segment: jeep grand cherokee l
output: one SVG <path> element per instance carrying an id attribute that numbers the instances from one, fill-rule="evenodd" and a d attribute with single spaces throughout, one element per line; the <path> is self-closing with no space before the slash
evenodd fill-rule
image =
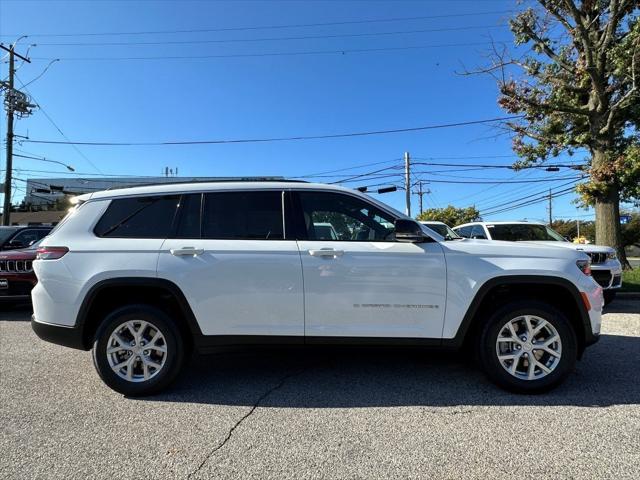
<path id="1" fill-rule="evenodd" d="M 241 182 L 158 185 L 100 192 L 79 196 L 79 206 L 41 243 L 34 268 L 39 281 L 32 293 L 34 309 L 32 327 L 43 340 L 93 352 L 94 365 L 105 384 L 126 395 L 144 395 L 159 391 L 176 378 L 192 347 L 202 352 L 221 345 L 280 343 L 285 344 L 319 344 L 418 345 L 442 347 L 475 347 L 484 372 L 499 385 L 520 392 L 545 391 L 560 383 L 571 371 L 585 348 L 597 340 L 601 324 L 602 290 L 589 274 L 589 257 L 583 253 L 559 247 L 461 239 L 446 242 L 438 234 L 371 197 L 342 187 L 292 182 Z M 336 238 L 315 232 L 317 225 L 332 224 Z"/>

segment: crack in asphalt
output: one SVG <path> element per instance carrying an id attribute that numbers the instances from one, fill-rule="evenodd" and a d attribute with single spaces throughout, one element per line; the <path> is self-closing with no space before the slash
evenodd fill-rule
<path id="1" fill-rule="evenodd" d="M 274 392 L 283 387 L 288 380 L 293 377 L 304 373 L 305 369 L 304 369 L 286 375 L 280 379 L 280 381 L 274 386 L 262 394 L 253 405 L 248 412 L 244 415 L 231 427 L 223 441 L 210 451 L 195 470 L 187 475 L 187 479 L 190 479 L 193 475 L 197 474 L 213 455 L 218 451 L 224 447 L 231 438 L 235 430 L 248 418 L 249 418 L 265 399 Z"/>

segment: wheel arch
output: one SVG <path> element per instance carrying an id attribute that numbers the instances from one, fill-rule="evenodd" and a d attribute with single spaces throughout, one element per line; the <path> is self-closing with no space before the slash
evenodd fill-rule
<path id="1" fill-rule="evenodd" d="M 519 299 L 529 299 L 538 300 L 551 305 L 562 311 L 567 317 L 574 329 L 578 340 L 579 357 L 588 344 L 594 343 L 589 316 L 581 295 L 577 287 L 567 279 L 560 277 L 530 275 L 519 275 L 517 276 L 502 276 L 493 278 L 484 283 L 478 290 L 466 312 L 454 338 L 443 340 L 443 345 L 456 348 L 469 346 L 479 335 L 480 330 L 490 311 L 495 309 L 498 305 Z"/>
<path id="2" fill-rule="evenodd" d="M 121 277 L 103 280 L 92 286 L 85 296 L 77 315 L 76 324 L 81 330 L 83 348 L 87 350 L 91 348 L 94 336 L 100 323 L 104 318 L 106 314 L 118 307 L 129 303 L 146 304 L 158 307 L 169 314 L 176 321 L 177 325 L 186 341 L 192 343 L 194 338 L 199 338 L 202 334 L 194 314 L 182 290 L 174 283 L 166 279 L 145 277 Z"/>

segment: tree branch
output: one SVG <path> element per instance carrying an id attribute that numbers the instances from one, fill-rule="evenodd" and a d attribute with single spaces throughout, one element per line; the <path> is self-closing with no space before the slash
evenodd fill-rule
<path id="1" fill-rule="evenodd" d="M 582 108 L 562 103 L 551 103 L 535 100 L 531 97 L 528 97 L 520 94 L 514 89 L 510 91 L 506 89 L 506 85 L 502 85 L 501 90 L 502 94 L 517 101 L 525 104 L 530 107 L 542 110 L 548 113 L 559 112 L 585 116 L 589 116 L 590 112 L 588 108 Z"/>

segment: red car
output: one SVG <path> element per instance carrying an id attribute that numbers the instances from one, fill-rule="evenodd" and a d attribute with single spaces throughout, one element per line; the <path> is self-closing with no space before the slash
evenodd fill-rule
<path id="1" fill-rule="evenodd" d="M 37 282 L 32 266 L 32 263 L 36 256 L 37 243 L 28 248 L 20 250 L 4 251 L 0 252 L 0 301 L 5 302 L 16 302 L 29 301 L 31 290 Z"/>

